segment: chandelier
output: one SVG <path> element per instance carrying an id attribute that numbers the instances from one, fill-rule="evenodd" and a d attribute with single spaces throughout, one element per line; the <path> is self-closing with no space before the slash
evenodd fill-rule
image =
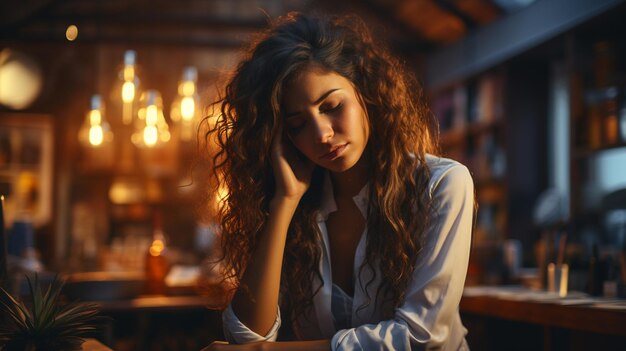
<path id="1" fill-rule="evenodd" d="M 123 128 L 128 128 L 132 143 L 139 148 L 156 148 L 166 145 L 171 139 L 170 129 L 165 117 L 163 101 L 160 92 L 155 89 L 142 90 L 137 64 L 137 56 L 135 50 L 127 50 L 124 54 L 123 63 L 118 73 L 114 89 L 113 99 L 117 99 L 112 105 L 121 106 L 120 111 L 116 111 L 115 115 L 121 116 L 121 124 Z M 189 66 L 184 68 L 177 88 L 178 93 L 171 106 L 169 113 L 170 120 L 177 125 L 181 141 L 188 141 L 192 139 L 200 118 L 200 104 L 197 83 L 198 72 L 195 67 Z M 79 140 L 85 147 L 94 148 L 99 148 L 111 143 L 114 139 L 113 132 L 107 120 L 105 106 L 102 97 L 97 94 L 92 96 L 90 108 L 79 131 Z"/>

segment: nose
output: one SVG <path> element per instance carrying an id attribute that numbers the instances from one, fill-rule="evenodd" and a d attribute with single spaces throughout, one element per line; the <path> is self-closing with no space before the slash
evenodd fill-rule
<path id="1" fill-rule="evenodd" d="M 315 140 L 320 143 L 324 143 L 329 142 L 334 135 L 334 131 L 332 123 L 329 119 L 324 116 L 318 116 L 315 121 L 314 125 L 315 135 Z"/>

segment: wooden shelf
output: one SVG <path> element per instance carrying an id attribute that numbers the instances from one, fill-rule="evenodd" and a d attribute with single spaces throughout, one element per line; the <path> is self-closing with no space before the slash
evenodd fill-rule
<path id="1" fill-rule="evenodd" d="M 481 134 L 487 132 L 491 132 L 494 128 L 499 127 L 502 123 L 502 118 L 496 118 L 490 121 L 485 121 L 475 122 L 471 123 L 467 126 L 468 134 L 472 135 Z"/>
<path id="2" fill-rule="evenodd" d="M 503 123 L 501 118 L 497 118 L 492 121 L 484 122 L 473 122 L 461 128 L 456 128 L 442 131 L 440 135 L 440 143 L 443 148 L 463 144 L 468 138 L 486 133 L 491 132 L 496 128 L 502 125 Z"/>
<path id="3" fill-rule="evenodd" d="M 440 143 L 443 148 L 450 147 L 450 146 L 459 145 L 465 142 L 466 131 L 463 129 L 453 129 L 451 130 L 446 130 L 440 134 Z"/>

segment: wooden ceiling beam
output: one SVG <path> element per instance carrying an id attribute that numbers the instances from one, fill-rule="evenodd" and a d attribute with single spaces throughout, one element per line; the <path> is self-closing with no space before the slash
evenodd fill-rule
<path id="1" fill-rule="evenodd" d="M 490 23 L 503 15 L 503 11 L 491 1 L 487 0 L 447 0 L 449 1 L 453 1 L 456 9 L 473 20 L 478 27 L 483 26 Z"/>
<path id="2" fill-rule="evenodd" d="M 469 16 L 457 7 L 454 1 L 448 0 L 434 0 L 435 3 L 441 8 L 447 12 L 457 17 L 464 23 L 465 27 L 469 30 L 476 28 L 476 23 L 473 18 Z"/>
<path id="3" fill-rule="evenodd" d="M 422 33 L 416 30 L 403 21 L 399 20 L 395 15 L 395 11 L 398 5 L 402 1 L 394 0 L 362 0 L 360 1 L 352 1 L 360 3 L 368 12 L 376 15 L 385 25 L 401 32 L 406 33 L 410 36 L 410 40 L 407 40 L 397 45 L 396 49 L 406 54 L 429 51 L 435 48 L 435 44 L 423 36 Z"/>
<path id="4" fill-rule="evenodd" d="M 463 37 L 467 31 L 465 24 L 459 17 L 447 11 L 440 6 L 433 0 L 405 0 L 400 2 L 398 6 L 394 11 L 394 17 L 421 33 L 421 37 L 439 46 L 452 43 Z"/>

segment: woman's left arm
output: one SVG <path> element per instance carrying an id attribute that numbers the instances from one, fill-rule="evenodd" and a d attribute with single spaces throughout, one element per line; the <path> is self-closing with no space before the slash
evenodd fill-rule
<path id="1" fill-rule="evenodd" d="M 243 344 L 231 344 L 220 342 L 215 342 L 200 351 L 262 351 L 266 350 L 271 351 L 326 351 L 331 350 L 330 340 L 313 340 L 311 341 L 300 341 L 278 342 L 272 342 L 266 341 Z"/>
<path id="2" fill-rule="evenodd" d="M 472 225 L 474 210 L 474 190 L 472 178 L 467 168 L 461 164 L 455 163 L 434 176 L 431 185 L 434 209 L 430 224 L 425 234 L 425 244 L 413 274 L 413 279 L 407 289 L 404 302 L 401 307 L 397 308 L 393 319 L 339 331 L 331 340 L 332 350 L 409 349 L 418 345 L 441 347 L 449 342 L 453 333 L 460 333 L 458 342 L 462 341 L 465 333 L 458 319 L 458 307 L 463 291 L 470 253 Z M 460 330 L 453 330 L 453 326 L 458 326 Z M 448 345 L 453 349 L 460 345 Z"/>

